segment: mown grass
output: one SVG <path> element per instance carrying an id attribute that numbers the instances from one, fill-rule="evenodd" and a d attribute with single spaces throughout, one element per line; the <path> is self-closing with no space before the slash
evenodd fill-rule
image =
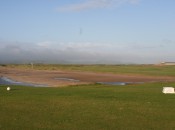
<path id="1" fill-rule="evenodd" d="M 74 86 L 62 88 L 36 88 L 32 87 L 12 86 L 12 91 L 7 91 L 6 88 L 8 86 L 0 86 L 0 129 L 5 130 L 36 130 L 40 129 L 57 130 L 121 130 L 119 129 L 126 130 L 145 130 L 151 129 L 164 130 L 171 130 L 175 129 L 175 95 L 173 94 L 168 95 L 161 92 L 163 86 L 175 86 L 175 83 L 149 83 L 144 84 L 121 86 L 99 85 L 88 85 Z"/>
<path id="2" fill-rule="evenodd" d="M 83 71 L 96 72 L 109 73 L 126 74 L 138 74 L 145 75 L 162 76 L 175 76 L 175 66 L 167 66 L 149 65 L 61 65 L 55 64 L 57 65 L 52 64 L 46 65 L 48 64 L 35 64 L 34 67 L 34 69 L 39 70 L 61 70 L 78 71 Z M 31 69 L 31 65 L 9 65 L 6 67 L 11 67 L 18 68 L 23 69 L 21 68 L 27 69 Z"/>

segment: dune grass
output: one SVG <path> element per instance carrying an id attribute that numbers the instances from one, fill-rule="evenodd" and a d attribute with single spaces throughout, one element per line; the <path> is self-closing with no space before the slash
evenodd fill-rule
<path id="1" fill-rule="evenodd" d="M 39 70 L 61 70 L 76 71 L 80 71 L 97 72 L 103 73 L 126 74 L 138 74 L 145 75 L 162 76 L 175 76 L 175 66 L 167 66 L 149 65 L 70 65 L 52 64 L 35 64 L 34 67 L 34 69 Z M 31 69 L 31 65 L 29 64 L 27 65 L 7 65 L 7 67 L 10 67 L 24 69 Z"/>
<path id="2" fill-rule="evenodd" d="M 175 95 L 173 94 L 168 95 L 161 92 L 163 86 L 175 86 L 175 83 L 150 83 L 148 84 L 129 85 L 123 86 L 97 85 L 89 85 L 73 86 L 62 88 L 36 88 L 32 87 L 12 86 L 12 91 L 7 91 L 6 88 L 8 86 L 0 86 L 0 129 L 5 130 L 20 130 L 18 129 L 33 130 L 43 129 L 52 130 L 118 130 L 122 129 L 123 130 L 137 130 L 135 129 L 142 130 L 154 129 L 161 130 L 171 130 L 175 129 Z"/>

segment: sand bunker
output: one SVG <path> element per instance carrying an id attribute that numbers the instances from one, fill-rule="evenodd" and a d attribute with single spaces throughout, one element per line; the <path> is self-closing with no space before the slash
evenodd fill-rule
<path id="1" fill-rule="evenodd" d="M 70 85 L 85 84 L 89 84 L 99 82 L 133 82 L 131 83 L 138 82 L 160 82 L 171 81 L 175 81 L 175 79 L 174 77 L 164 76 L 148 76 L 138 75 L 118 74 L 100 73 L 86 72 L 82 72 L 62 71 L 55 71 L 35 70 L 27 70 L 21 69 L 23 70 L 17 69 L 2 67 L 0 67 L 0 75 L 6 77 L 7 77 L 16 81 L 29 83 L 36 84 L 46 84 L 50 86 L 57 87 L 65 86 Z"/>

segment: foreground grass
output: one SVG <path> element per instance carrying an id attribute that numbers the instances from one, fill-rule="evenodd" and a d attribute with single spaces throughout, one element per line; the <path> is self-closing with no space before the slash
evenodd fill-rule
<path id="1" fill-rule="evenodd" d="M 145 75 L 162 76 L 175 76 L 175 66 L 166 66 L 148 65 L 70 65 L 48 64 L 35 64 L 34 67 L 34 69 L 39 70 L 61 70 L 78 71 L 82 71 L 99 72 L 106 73 L 129 74 L 138 74 Z M 25 69 L 31 69 L 31 65 L 9 65 L 6 67 L 20 68 L 20 69 L 24 68 Z"/>
<path id="2" fill-rule="evenodd" d="M 0 86 L 0 129 L 5 130 L 32 130 L 38 129 L 73 130 L 106 130 L 127 129 L 132 130 L 139 129 L 137 130 L 144 129 L 171 130 L 175 129 L 175 95 L 166 95 L 161 92 L 163 86 L 175 86 L 175 83 L 155 83 L 151 84 L 130 85 L 126 86 L 114 86 L 96 85 L 78 86 L 63 88 L 36 88 L 28 87 L 12 86 L 12 90 L 8 92 L 6 90 L 6 86 Z"/>

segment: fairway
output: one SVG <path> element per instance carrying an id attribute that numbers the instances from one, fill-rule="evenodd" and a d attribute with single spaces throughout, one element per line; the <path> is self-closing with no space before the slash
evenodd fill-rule
<path id="1" fill-rule="evenodd" d="M 134 130 L 139 129 L 146 130 L 150 129 L 165 130 L 171 130 L 175 129 L 175 94 L 163 94 L 162 91 L 163 86 L 175 86 L 175 83 L 147 83 L 145 84 L 120 86 L 100 85 L 85 85 L 75 86 L 60 88 L 40 88 L 17 86 L 11 86 L 12 90 L 7 92 L 6 87 L 8 86 L 0 86 L 0 129 L 5 130 L 33 130 L 37 129 L 60 130 L 121 130 Z"/>

